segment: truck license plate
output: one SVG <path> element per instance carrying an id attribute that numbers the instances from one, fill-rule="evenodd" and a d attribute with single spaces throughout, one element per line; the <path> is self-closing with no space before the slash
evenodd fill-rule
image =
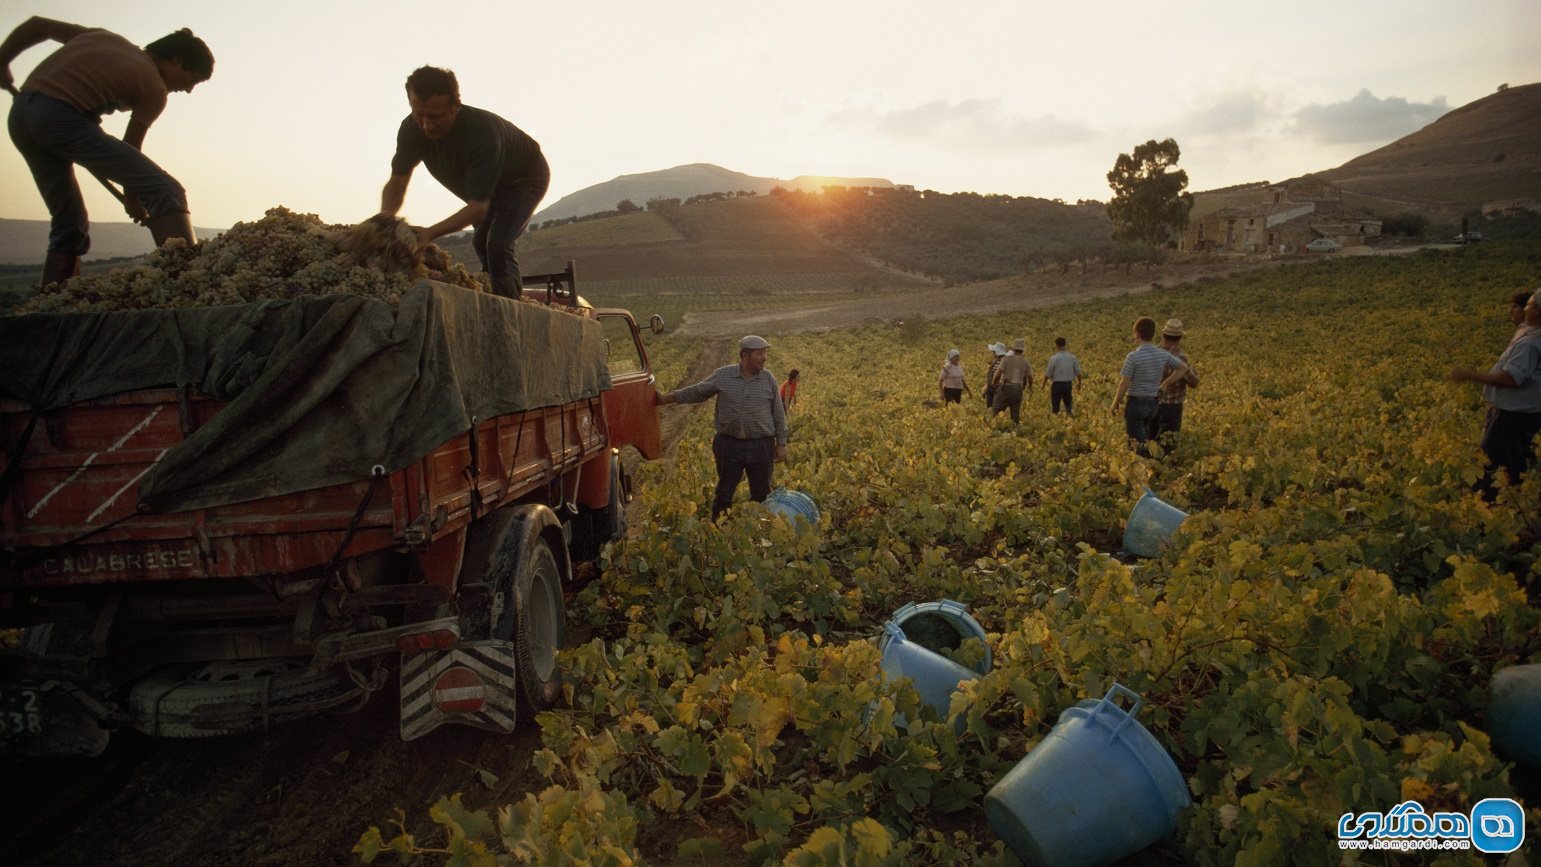
<path id="1" fill-rule="evenodd" d="M 45 728 L 45 716 L 43 695 L 40 690 L 25 688 L 0 688 L 0 737 L 34 736 L 43 735 Z"/>

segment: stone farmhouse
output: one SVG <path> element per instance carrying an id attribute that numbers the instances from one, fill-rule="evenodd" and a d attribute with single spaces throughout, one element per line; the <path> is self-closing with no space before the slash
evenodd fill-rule
<path id="1" fill-rule="evenodd" d="M 1221 209 L 1191 220 L 1178 246 L 1185 251 L 1204 252 L 1258 253 L 1295 251 L 1316 238 L 1329 238 L 1346 247 L 1365 244 L 1367 239 L 1381 235 L 1381 222 L 1365 211 L 1344 204 L 1340 189 L 1330 184 L 1309 180 L 1265 187 L 1260 190 L 1260 202 L 1256 205 Z"/>

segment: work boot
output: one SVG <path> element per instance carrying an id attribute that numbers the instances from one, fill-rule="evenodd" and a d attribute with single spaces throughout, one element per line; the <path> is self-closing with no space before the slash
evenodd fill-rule
<path id="1" fill-rule="evenodd" d="M 190 246 L 197 244 L 189 213 L 177 212 L 147 218 L 145 225 L 151 230 L 156 247 L 164 246 L 166 241 L 180 237 Z"/>
<path id="2" fill-rule="evenodd" d="M 46 289 L 53 284 L 62 284 L 79 273 L 80 257 L 72 254 L 49 251 L 46 255 L 39 288 Z"/>

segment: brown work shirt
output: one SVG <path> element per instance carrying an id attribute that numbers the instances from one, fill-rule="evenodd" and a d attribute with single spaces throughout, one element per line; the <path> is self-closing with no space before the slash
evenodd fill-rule
<path id="1" fill-rule="evenodd" d="M 1031 376 L 1030 363 L 1023 355 L 1013 354 L 1003 358 L 997 372 L 997 385 L 1023 385 Z"/>
<path id="2" fill-rule="evenodd" d="M 101 29 L 91 29 L 76 35 L 42 60 L 27 78 L 21 90 L 40 93 L 66 102 L 85 113 L 99 115 L 124 110 L 132 111 L 132 119 L 147 127 L 161 114 L 167 103 L 169 91 L 153 58 L 145 51 L 117 34 Z"/>

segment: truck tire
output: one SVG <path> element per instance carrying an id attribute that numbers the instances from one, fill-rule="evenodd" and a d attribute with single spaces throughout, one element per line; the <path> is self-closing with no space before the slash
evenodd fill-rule
<path id="1" fill-rule="evenodd" d="M 565 642 L 565 610 L 562 587 L 571 565 L 563 545 L 560 522 L 549 508 L 541 505 L 513 506 L 510 514 L 489 516 L 498 522 L 487 529 L 497 534 L 495 545 L 475 545 L 472 550 L 492 550 L 483 563 L 466 562 L 467 575 L 478 575 L 480 580 L 465 588 L 464 598 L 486 600 L 483 608 L 461 612 L 465 635 L 474 639 L 489 638 L 514 642 L 517 671 L 520 718 L 526 719 L 555 705 L 562 697 L 562 683 L 556 655 Z"/>
<path id="2" fill-rule="evenodd" d="M 573 522 L 572 558 L 579 563 L 596 560 L 606 543 L 624 537 L 626 532 L 625 499 L 625 477 L 622 470 L 619 455 L 612 455 L 610 461 L 610 493 L 607 505 L 602 509 L 583 508 Z"/>
<path id="3" fill-rule="evenodd" d="M 560 571 L 556 554 L 548 538 L 544 537 L 521 553 L 515 584 L 515 610 L 505 610 L 505 616 L 498 626 L 498 637 L 511 637 L 514 642 L 522 711 L 534 714 L 553 707 L 562 697 L 562 683 L 556 655 L 565 641 L 565 612 Z"/>

